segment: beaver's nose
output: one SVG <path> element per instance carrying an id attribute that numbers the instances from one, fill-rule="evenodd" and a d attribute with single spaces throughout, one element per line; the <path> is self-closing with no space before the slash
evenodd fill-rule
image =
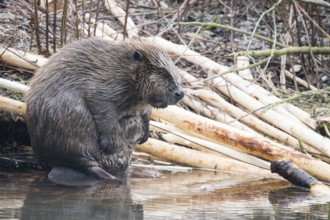
<path id="1" fill-rule="evenodd" d="M 178 101 L 184 97 L 184 93 L 183 89 L 179 87 L 180 88 L 175 89 L 174 94 L 177 101 Z"/>

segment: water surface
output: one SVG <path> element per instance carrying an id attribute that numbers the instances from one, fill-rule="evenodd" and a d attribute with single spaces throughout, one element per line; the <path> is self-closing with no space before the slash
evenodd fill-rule
<path id="1" fill-rule="evenodd" d="M 0 219 L 7 219 L 129 219 L 330 219 L 330 198 L 315 198 L 302 189 L 294 187 L 282 180 L 255 178 L 250 175 L 221 172 L 201 171 L 195 170 L 188 172 L 161 171 L 152 169 L 140 168 L 134 168 L 130 176 L 122 180 L 123 183 L 101 182 L 93 186 L 75 187 L 66 187 L 53 184 L 48 181 L 44 172 L 13 173 L 9 172 L 0 172 Z"/>

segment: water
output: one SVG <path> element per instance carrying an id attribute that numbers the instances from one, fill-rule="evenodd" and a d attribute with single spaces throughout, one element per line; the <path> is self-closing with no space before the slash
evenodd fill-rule
<path id="1" fill-rule="evenodd" d="M 124 179 L 122 184 L 107 182 L 102 182 L 96 185 L 84 187 L 68 187 L 60 186 L 49 183 L 44 172 L 16 173 L 0 172 L 0 219 L 6 219 L 92 219 L 259 219 L 330 219 L 330 198 L 315 198 L 305 191 L 291 186 L 286 181 L 271 179 L 257 179 L 250 175 L 205 171 L 179 172 L 164 171 L 142 168 L 134 168 L 130 178 Z"/>

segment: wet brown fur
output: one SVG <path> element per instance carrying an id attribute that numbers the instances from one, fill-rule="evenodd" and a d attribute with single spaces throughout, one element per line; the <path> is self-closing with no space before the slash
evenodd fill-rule
<path id="1" fill-rule="evenodd" d="M 113 175 L 123 172 L 127 169 L 131 159 L 132 147 L 147 140 L 148 134 L 149 119 L 151 112 L 151 106 L 161 108 L 174 104 L 183 96 L 177 71 L 172 61 L 165 52 L 151 45 L 143 43 L 138 40 L 129 40 L 117 43 L 100 39 L 90 39 L 73 43 L 67 46 L 50 58 L 49 62 L 38 70 L 30 85 L 30 89 L 26 97 L 27 107 L 27 122 L 33 149 L 39 160 L 49 167 L 58 166 L 65 166 L 80 170 L 89 174 L 95 175 L 91 168 L 100 168 Z"/>

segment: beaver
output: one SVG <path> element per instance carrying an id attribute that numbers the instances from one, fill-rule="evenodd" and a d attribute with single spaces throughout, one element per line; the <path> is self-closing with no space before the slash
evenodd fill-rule
<path id="1" fill-rule="evenodd" d="M 79 41 L 69 44 L 53 55 L 45 65 L 38 69 L 30 84 L 30 88 L 26 95 L 27 111 L 27 124 L 33 150 L 40 162 L 46 167 L 50 169 L 54 167 L 67 167 L 100 179 L 113 179 L 117 175 L 125 172 L 131 161 L 132 148 L 137 144 L 146 142 L 148 138 L 151 108 L 163 108 L 177 103 L 184 95 L 178 71 L 167 53 L 153 45 L 145 43 L 138 39 L 115 42 L 96 38 Z"/>

